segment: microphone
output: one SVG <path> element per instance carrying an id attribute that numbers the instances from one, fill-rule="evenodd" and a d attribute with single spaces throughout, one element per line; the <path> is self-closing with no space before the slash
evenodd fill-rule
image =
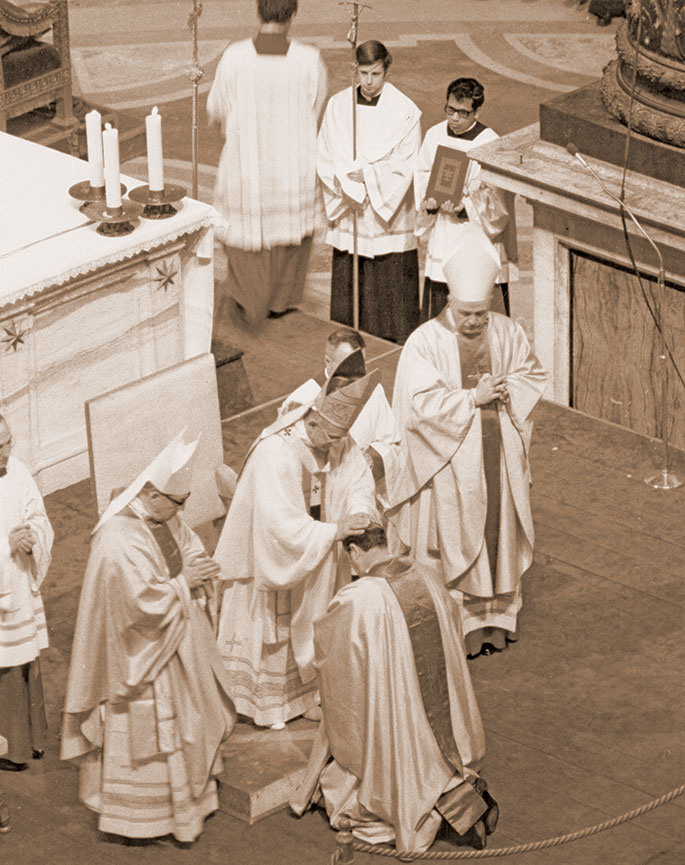
<path id="1" fill-rule="evenodd" d="M 571 155 L 593 176 L 607 195 L 618 203 L 619 207 L 623 209 L 631 219 L 639 231 L 648 242 L 654 250 L 658 258 L 659 263 L 658 276 L 658 284 L 663 287 L 665 276 L 663 257 L 658 247 L 643 227 L 631 209 L 624 200 L 612 192 L 607 186 L 602 179 L 579 152 L 577 147 L 573 142 L 568 142 L 566 148 Z"/>

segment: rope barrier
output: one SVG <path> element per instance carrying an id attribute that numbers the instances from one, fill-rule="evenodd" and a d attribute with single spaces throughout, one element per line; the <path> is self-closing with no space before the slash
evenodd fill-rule
<path id="1" fill-rule="evenodd" d="M 331 865 L 338 863 L 353 863 L 353 851 L 398 859 L 404 862 L 419 860 L 448 860 L 501 857 L 555 847 L 594 835 L 617 826 L 641 816 L 682 795 L 685 791 L 685 784 L 658 798 L 622 815 L 581 830 L 552 838 L 524 844 L 487 850 L 472 850 L 441 852 L 403 853 L 385 845 L 373 845 L 356 840 L 350 832 L 339 832 L 336 840 L 338 845 L 331 861 Z"/>

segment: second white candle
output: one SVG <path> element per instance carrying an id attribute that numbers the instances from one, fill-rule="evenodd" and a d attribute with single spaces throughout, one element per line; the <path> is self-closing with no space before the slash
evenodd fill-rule
<path id="1" fill-rule="evenodd" d="M 146 131 L 148 166 L 148 186 L 151 191 L 163 191 L 164 185 L 162 134 L 162 119 L 156 106 L 146 118 Z"/>
<path id="2" fill-rule="evenodd" d="M 104 168 L 106 203 L 107 208 L 121 208 L 122 201 L 121 197 L 119 151 L 118 130 L 107 123 L 102 135 L 104 158 Z"/>

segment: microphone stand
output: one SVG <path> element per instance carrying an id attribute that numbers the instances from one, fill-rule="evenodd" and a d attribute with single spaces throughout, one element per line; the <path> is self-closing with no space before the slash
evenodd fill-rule
<path id="1" fill-rule="evenodd" d="M 661 437 L 664 450 L 664 460 L 663 467 L 655 473 L 651 473 L 644 478 L 644 482 L 655 489 L 671 490 L 680 487 L 683 483 L 671 469 L 671 457 L 667 429 L 667 387 L 668 355 L 663 326 L 663 316 L 657 314 L 656 302 L 653 315 L 660 338 L 661 346 L 658 358 L 661 363 L 661 406 L 660 417 Z M 652 247 L 658 257 L 657 286 L 658 305 L 662 308 L 665 289 L 665 271 L 662 252 L 642 226 L 633 212 L 623 199 L 612 192 L 597 173 L 578 151 L 576 146 L 569 142 L 566 149 L 595 179 L 606 194 L 617 203 L 620 209 L 628 215 L 640 233 Z"/>

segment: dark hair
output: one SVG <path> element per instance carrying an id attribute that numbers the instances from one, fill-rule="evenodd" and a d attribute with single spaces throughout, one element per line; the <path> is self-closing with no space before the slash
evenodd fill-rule
<path id="1" fill-rule="evenodd" d="M 291 19 L 297 11 L 298 5 L 297 0 L 257 0 L 257 8 L 259 17 L 263 23 L 273 22 L 278 23 L 285 23 Z"/>
<path id="2" fill-rule="evenodd" d="M 356 47 L 356 58 L 358 66 L 365 66 L 372 65 L 377 62 L 382 61 L 386 71 L 392 62 L 392 57 L 384 45 L 380 42 L 376 40 L 369 40 Z"/>
<path id="3" fill-rule="evenodd" d="M 458 100 L 471 99 L 473 111 L 478 109 L 484 104 L 484 88 L 476 78 L 457 78 L 448 85 L 446 96 L 447 101 L 452 94 Z"/>
<path id="4" fill-rule="evenodd" d="M 365 341 L 360 333 L 350 328 L 344 327 L 336 330 L 328 336 L 326 342 L 336 347 L 342 344 L 348 344 L 352 346 L 356 349 L 361 349 L 365 347 Z"/>
<path id="5" fill-rule="evenodd" d="M 387 540 L 385 530 L 381 527 L 371 527 L 362 534 L 358 535 L 351 535 L 345 538 L 342 542 L 344 549 L 348 552 L 353 544 L 359 546 L 361 550 L 367 551 L 374 547 L 383 547 L 387 545 Z"/>

